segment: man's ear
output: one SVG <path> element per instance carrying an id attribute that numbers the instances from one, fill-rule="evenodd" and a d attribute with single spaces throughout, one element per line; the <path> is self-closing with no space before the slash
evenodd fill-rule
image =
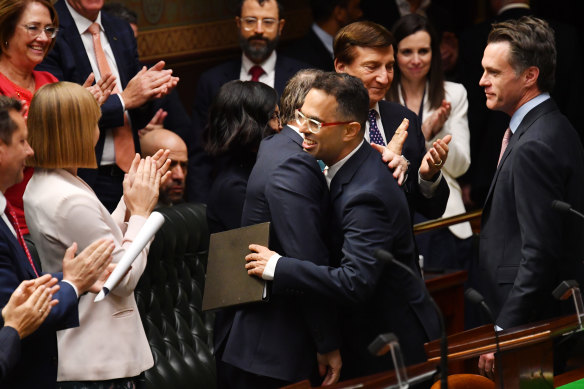
<path id="1" fill-rule="evenodd" d="M 279 35 L 281 35 L 285 24 L 285 19 L 281 18 L 279 21 Z"/>
<path id="2" fill-rule="evenodd" d="M 345 129 L 344 140 L 347 141 L 353 140 L 354 138 L 358 137 L 361 131 L 361 125 L 356 122 L 352 122 L 345 126 Z"/>
<path id="3" fill-rule="evenodd" d="M 537 84 L 537 82 L 539 75 L 539 68 L 535 66 L 531 66 L 524 70 L 523 75 L 525 83 L 527 87 L 532 87 L 532 86 Z"/>
<path id="4" fill-rule="evenodd" d="M 238 29 L 241 29 L 241 18 L 238 16 L 235 17 L 235 22 Z"/>

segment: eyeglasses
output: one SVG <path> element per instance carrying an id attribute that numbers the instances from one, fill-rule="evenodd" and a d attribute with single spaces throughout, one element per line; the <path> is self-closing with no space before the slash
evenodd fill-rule
<path id="1" fill-rule="evenodd" d="M 278 25 L 279 21 L 274 18 L 267 18 L 259 19 L 255 17 L 245 17 L 240 19 L 242 28 L 246 31 L 251 31 L 255 29 L 259 22 L 261 28 L 262 26 L 264 30 L 268 32 L 275 30 Z"/>
<path id="2" fill-rule="evenodd" d="M 33 38 L 37 38 L 44 30 L 44 32 L 47 37 L 47 38 L 51 39 L 55 38 L 59 30 L 59 28 L 53 26 L 49 26 L 42 28 L 40 26 L 32 24 L 28 24 L 30 25 L 22 25 L 27 31 L 30 37 Z"/>
<path id="3" fill-rule="evenodd" d="M 302 127 L 302 126 L 306 125 L 310 132 L 316 134 L 320 131 L 322 127 L 332 126 L 352 123 L 352 121 L 340 122 L 334 122 L 326 123 L 320 122 L 314 119 L 308 118 L 297 108 L 295 111 L 295 119 L 298 125 Z"/>

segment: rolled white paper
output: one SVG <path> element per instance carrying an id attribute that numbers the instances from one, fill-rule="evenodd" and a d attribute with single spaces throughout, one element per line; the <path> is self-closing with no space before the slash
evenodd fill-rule
<path id="1" fill-rule="evenodd" d="M 130 268 L 133 262 L 148 243 L 164 223 L 164 216 L 158 212 L 152 212 L 128 249 L 104 284 L 103 288 L 93 301 L 96 302 L 103 300 L 110 291 L 114 289 Z"/>

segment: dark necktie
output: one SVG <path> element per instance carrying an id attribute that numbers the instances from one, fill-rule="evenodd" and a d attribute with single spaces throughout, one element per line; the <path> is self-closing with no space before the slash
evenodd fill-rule
<path id="1" fill-rule="evenodd" d="M 505 151 L 509 143 L 510 139 L 512 135 L 512 132 L 510 128 L 507 128 L 507 129 L 504 134 L 504 136 L 502 140 L 502 142 L 500 154 L 498 161 L 497 166 L 499 166 L 500 162 Z"/>
<path id="2" fill-rule="evenodd" d="M 16 215 L 11 205 L 7 202 L 5 210 L 5 214 L 16 232 L 16 236 L 19 243 L 25 252 L 31 266 L 36 276 L 36 277 L 40 277 L 33 262 L 32 257 L 25 242 L 20 230 L 19 224 L 17 220 Z"/>
<path id="3" fill-rule="evenodd" d="M 377 125 L 377 112 L 372 108 L 369 112 L 368 120 L 370 125 L 369 134 L 370 142 L 383 146 L 386 146 L 382 136 L 380 131 Z"/>
<path id="4" fill-rule="evenodd" d="M 249 71 L 249 74 L 252 76 L 251 81 L 259 81 L 259 78 L 265 73 L 264 69 L 260 66 L 258 65 L 253 65 Z"/>

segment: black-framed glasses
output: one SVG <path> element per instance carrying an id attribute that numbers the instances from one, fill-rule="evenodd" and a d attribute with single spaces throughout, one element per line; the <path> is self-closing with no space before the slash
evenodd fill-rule
<path id="1" fill-rule="evenodd" d="M 59 30 L 59 28 L 52 26 L 47 26 L 43 28 L 38 25 L 32 24 L 24 24 L 26 25 L 22 25 L 27 31 L 30 37 L 33 38 L 37 38 L 43 31 L 47 37 L 51 39 L 55 38 Z"/>
<path id="2" fill-rule="evenodd" d="M 352 123 L 354 121 L 338 122 L 333 122 L 327 123 L 321 122 L 317 120 L 306 117 L 299 109 L 295 109 L 295 119 L 298 125 L 302 126 L 306 125 L 310 132 L 316 134 L 320 131 L 322 127 L 340 125 Z"/>
<path id="3" fill-rule="evenodd" d="M 255 17 L 244 17 L 240 19 L 242 27 L 246 31 L 253 31 L 260 22 L 260 26 L 263 26 L 263 29 L 269 32 L 273 31 L 278 25 L 279 21 L 274 18 L 267 18 L 259 19 Z"/>

